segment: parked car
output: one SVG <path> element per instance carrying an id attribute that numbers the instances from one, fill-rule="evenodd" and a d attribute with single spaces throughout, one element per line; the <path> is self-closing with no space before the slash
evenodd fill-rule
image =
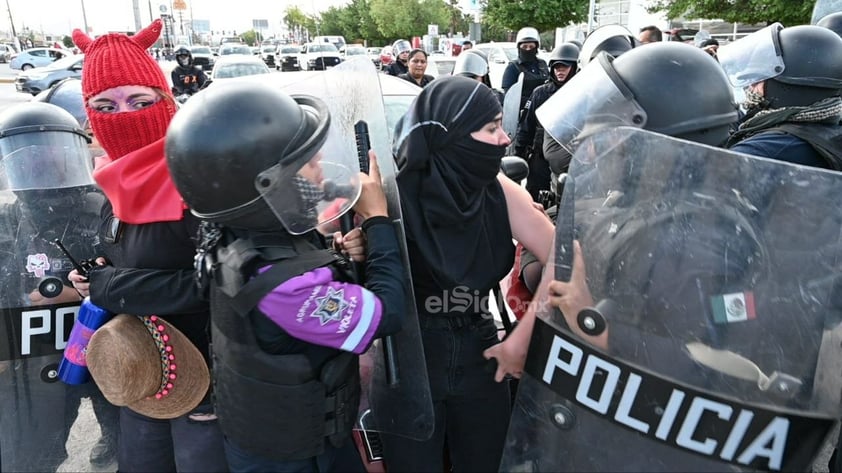
<path id="1" fill-rule="evenodd" d="M 70 55 L 69 51 L 53 48 L 32 48 L 17 54 L 13 55 L 10 61 L 10 68 L 17 70 L 28 70 L 37 67 L 46 66 L 55 61 Z"/>
<path id="2" fill-rule="evenodd" d="M 367 49 L 367 53 L 369 57 L 377 68 L 379 68 L 381 63 L 380 56 L 381 50 L 384 48 L 378 47 L 371 47 Z"/>
<path id="3" fill-rule="evenodd" d="M 191 53 L 193 57 L 193 64 L 196 66 L 201 67 L 203 71 L 208 71 L 212 70 L 215 63 L 215 55 L 210 47 L 198 45 L 190 48 Z"/>
<path id="4" fill-rule="evenodd" d="M 474 48 L 487 54 L 489 65 L 489 77 L 492 88 L 501 89 L 502 79 L 505 70 L 510 61 L 518 59 L 517 45 L 513 42 L 495 42 L 491 43 L 481 43 L 474 46 Z"/>
<path id="5" fill-rule="evenodd" d="M 20 72 L 15 79 L 16 91 L 35 95 L 52 87 L 59 82 L 68 77 L 81 78 L 84 55 L 80 54 L 60 59 L 46 66 L 33 68 Z"/>
<path id="6" fill-rule="evenodd" d="M 453 71 L 455 67 L 456 57 L 440 55 L 429 55 L 427 59 L 427 65 L 425 73 L 436 78 L 443 76 L 452 75 Z"/>
<path id="7" fill-rule="evenodd" d="M 276 69 L 282 71 L 296 71 L 300 70 L 300 65 L 298 61 L 298 56 L 301 50 L 301 46 L 293 44 L 291 45 L 279 45 L 276 50 Z"/>
<path id="8" fill-rule="evenodd" d="M 221 80 L 226 80 L 238 77 L 263 74 L 269 74 L 271 71 L 259 57 L 240 55 L 226 55 L 218 59 L 211 73 L 211 80 L 215 83 Z"/>
<path id="9" fill-rule="evenodd" d="M 273 68 L 275 67 L 275 56 L 276 46 L 271 44 L 265 44 L 260 47 L 260 57 L 268 67 Z"/>
<path id="10" fill-rule="evenodd" d="M 234 55 L 234 54 L 241 55 L 253 55 L 250 47 L 244 44 L 230 43 L 225 43 L 220 46 L 219 51 L 219 56 Z"/>
<path id="11" fill-rule="evenodd" d="M 16 51 L 12 45 L 6 44 L 0 44 L 0 63 L 8 63 L 11 59 L 12 55 L 16 54 Z"/>
<path id="12" fill-rule="evenodd" d="M 343 61 L 356 57 L 367 56 L 367 52 L 366 48 L 362 45 L 354 44 L 350 44 L 352 45 L 347 45 L 340 49 L 340 56 Z"/>
<path id="13" fill-rule="evenodd" d="M 298 59 L 299 65 L 302 70 L 325 70 L 336 66 L 340 64 L 341 60 L 338 50 L 333 44 L 327 43 L 306 43 L 302 48 Z"/>

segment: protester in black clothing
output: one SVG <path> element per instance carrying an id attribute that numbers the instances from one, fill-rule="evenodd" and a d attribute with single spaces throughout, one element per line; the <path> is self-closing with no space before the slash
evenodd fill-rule
<path id="1" fill-rule="evenodd" d="M 420 441 L 394 435 L 382 435 L 388 471 L 443 471 L 443 448 L 446 444 L 454 471 L 494 471 L 498 465 L 509 416 L 510 396 L 507 385 L 496 384 L 486 370 L 482 351 L 498 342 L 497 329 L 482 302 L 472 303 L 471 295 L 486 295 L 511 268 L 514 254 L 513 237 L 535 251 L 542 260 L 550 243 L 552 227 L 545 215 L 532 206 L 528 195 L 521 187 L 498 172 L 509 139 L 502 129 L 502 109 L 491 89 L 472 79 L 455 76 L 436 79 L 423 90 L 397 126 L 393 148 L 399 162 L 398 180 L 415 295 L 435 413 L 435 427 L 432 439 Z"/>
<path id="2" fill-rule="evenodd" d="M 397 76 L 423 88 L 432 81 L 434 77 L 425 73 L 427 65 L 427 53 L 422 49 L 415 48 L 409 53 L 408 72 Z"/>
<path id="3" fill-rule="evenodd" d="M 207 77 L 201 68 L 194 66 L 192 54 L 186 47 L 181 47 L 176 50 L 175 54 L 177 65 L 171 72 L 171 78 L 173 86 L 173 95 L 180 95 L 185 94 L 193 95 L 203 87 L 207 81 Z"/>
<path id="4" fill-rule="evenodd" d="M 389 75 L 398 76 L 408 72 L 408 64 L 409 54 L 412 49 L 409 41 L 401 39 L 394 42 L 392 47 L 393 61 L 386 70 Z"/>
<path id="5" fill-rule="evenodd" d="M 529 175 L 527 179 L 526 188 L 535 202 L 539 202 L 541 191 L 549 191 L 551 178 L 550 168 L 543 154 L 543 148 L 544 130 L 536 118 L 535 111 L 576 74 L 576 63 L 579 53 L 579 48 L 571 43 L 565 43 L 552 51 L 549 59 L 550 81 L 534 90 L 526 104 L 518 128 L 515 141 L 515 154 L 527 160 L 529 164 Z"/>

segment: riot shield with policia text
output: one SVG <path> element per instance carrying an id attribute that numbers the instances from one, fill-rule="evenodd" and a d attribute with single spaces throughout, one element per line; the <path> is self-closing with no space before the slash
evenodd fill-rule
<path id="1" fill-rule="evenodd" d="M 581 138 L 560 205 L 553 266 L 547 266 L 536 301 L 537 318 L 510 425 L 500 471 L 676 471 L 807 470 L 840 416 L 842 292 L 839 277 L 842 260 L 842 210 L 835 203 L 842 180 L 841 174 L 726 151 L 623 126 Z M 556 296 L 587 294 L 561 311 L 546 300 L 551 278 Z"/>
<path id="2" fill-rule="evenodd" d="M 70 430 L 77 417 L 94 419 L 89 407 L 80 407 L 81 398 L 93 395 L 91 385 L 68 386 L 58 380 L 58 367 L 82 300 L 66 278 L 73 264 L 52 242 L 59 238 L 78 259 L 95 257 L 100 208 L 104 199 L 94 188 L 86 136 L 69 113 L 51 104 L 24 103 L 0 113 L 0 244 L 0 373 L 0 471 L 56 471 L 60 466 L 72 472 L 88 467 L 90 448 L 97 438 L 70 437 Z"/>
<path id="3" fill-rule="evenodd" d="M 356 162 L 358 155 L 355 125 L 364 121 L 367 125 L 370 147 L 376 153 L 389 213 L 402 246 L 406 297 L 402 329 L 393 336 L 395 350 L 394 359 L 386 359 L 382 340 L 377 340 L 361 358 L 363 399 L 359 413 L 365 416 L 365 428 L 425 441 L 432 435 L 434 423 L 433 407 L 412 287 L 402 222 L 400 202 L 396 180 L 396 167 L 391 155 L 390 141 L 378 73 L 370 61 L 362 59 L 346 61 L 327 71 L 292 82 L 282 76 L 277 85 L 290 95 L 300 94 L 318 97 L 328 105 L 332 121 L 328 142 L 340 143 L 341 147 L 330 151 L 348 156 Z M 352 202 L 344 202 L 340 185 L 332 205 L 318 209 L 320 222 L 334 222 L 329 225 L 322 225 L 318 228 L 327 235 L 339 230 L 339 224 L 331 216 L 343 214 Z M 398 381 L 387 378 L 387 362 L 397 366 Z M 264 83 L 273 77 L 262 76 L 254 79 Z M 279 209 L 283 211 L 282 200 Z"/>

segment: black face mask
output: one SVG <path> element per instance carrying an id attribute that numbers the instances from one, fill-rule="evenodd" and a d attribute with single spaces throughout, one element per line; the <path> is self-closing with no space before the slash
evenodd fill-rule
<path id="1" fill-rule="evenodd" d="M 536 61 L 537 57 L 537 49 L 525 50 L 521 48 L 518 48 L 518 57 L 521 62 L 532 62 Z"/>

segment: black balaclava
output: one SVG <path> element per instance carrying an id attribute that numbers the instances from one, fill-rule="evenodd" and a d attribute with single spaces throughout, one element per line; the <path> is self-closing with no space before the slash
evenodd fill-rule
<path id="1" fill-rule="evenodd" d="M 524 50 L 518 46 L 518 57 L 521 63 L 526 63 L 535 62 L 537 59 L 538 47 L 536 42 L 536 48 L 529 50 Z"/>
<path id="2" fill-rule="evenodd" d="M 431 82 L 420 94 L 396 128 L 397 141 L 394 149 L 400 168 L 397 179 L 400 191 L 407 238 L 412 246 L 411 257 L 417 261 L 413 268 L 428 268 L 436 284 L 443 289 L 463 285 L 477 289 L 488 289 L 509 271 L 514 256 L 505 197 L 496 177 L 506 148 L 473 140 L 471 134 L 495 119 L 501 111 L 501 106 L 491 89 L 476 81 L 462 76 L 450 76 Z"/>

